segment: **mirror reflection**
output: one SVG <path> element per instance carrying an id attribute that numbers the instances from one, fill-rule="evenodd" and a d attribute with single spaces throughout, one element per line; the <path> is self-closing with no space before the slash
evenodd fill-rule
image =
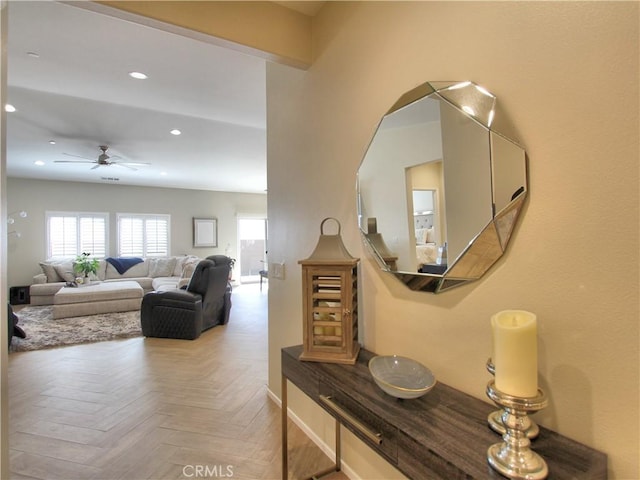
<path id="1" fill-rule="evenodd" d="M 526 163 L 524 149 L 496 131 L 492 125 L 497 118 L 495 97 L 485 89 L 470 82 L 456 83 L 429 82 L 405 94 L 382 119 L 358 171 L 358 203 L 359 225 L 364 239 L 382 268 L 393 273 L 412 289 L 437 292 L 477 279 L 501 256 L 508 242 L 526 194 Z"/>

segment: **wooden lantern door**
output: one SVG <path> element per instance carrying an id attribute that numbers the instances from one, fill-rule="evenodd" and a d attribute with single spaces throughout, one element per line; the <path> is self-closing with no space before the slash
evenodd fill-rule
<path id="1" fill-rule="evenodd" d="M 360 347 L 357 340 L 358 332 L 357 283 L 357 259 L 333 264 L 302 261 L 303 281 L 304 341 L 301 360 L 351 364 L 355 363 Z"/>

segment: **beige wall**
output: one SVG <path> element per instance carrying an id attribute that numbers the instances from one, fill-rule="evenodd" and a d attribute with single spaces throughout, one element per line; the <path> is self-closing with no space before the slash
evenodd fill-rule
<path id="1" fill-rule="evenodd" d="M 298 259 L 306 258 L 316 244 L 321 218 L 334 215 L 342 221 L 344 241 L 352 253 L 363 256 L 361 275 L 365 346 L 380 353 L 403 353 L 425 362 L 441 380 L 482 399 L 487 376 L 484 366 L 490 345 L 488 317 L 505 307 L 526 308 L 538 314 L 540 325 L 540 368 L 542 384 L 551 396 L 551 406 L 536 416 L 540 423 L 609 453 L 611 478 L 640 478 L 638 463 L 638 254 L 638 4 L 634 2 L 501 2 L 497 3 L 427 2 L 329 2 L 313 22 L 315 64 L 307 73 L 276 65 L 268 65 L 268 117 L 270 260 L 287 262 L 285 280 L 270 283 L 270 389 L 280 392 L 279 347 L 301 342 L 301 290 Z M 377 271 L 362 249 L 356 227 L 354 187 L 356 169 L 380 117 L 400 94 L 425 80 L 475 80 L 499 96 L 530 156 L 530 195 L 524 218 L 506 255 L 481 282 L 438 296 L 410 292 Z M 346 461 L 364 478 L 402 477 L 348 435 L 343 451 Z M 293 409 L 330 444 L 332 424 L 299 395 L 291 394 Z M 6 438 L 3 434 L 2 453 L 6 459 Z"/>
<path id="2" fill-rule="evenodd" d="M 144 23 L 149 19 L 189 29 L 202 34 L 216 36 L 206 39 L 226 47 L 239 50 L 247 53 L 301 68 L 307 68 L 311 62 L 311 17 L 269 1 L 200 1 L 166 0 L 160 1 L 109 0 L 94 2 L 83 7 L 107 13 L 115 14 L 102 7 L 116 8 L 115 16 L 126 18 L 123 12 L 139 16 L 145 16 Z M 179 32 L 191 36 L 188 32 Z M 139 17 L 132 20 L 139 21 Z"/>
<path id="3" fill-rule="evenodd" d="M 432 368 L 439 380 L 487 401 L 484 390 L 489 377 L 484 366 L 490 351 L 490 315 L 505 308 L 523 308 L 539 315 L 539 365 L 541 385 L 550 396 L 550 406 L 535 416 L 541 424 L 609 454 L 610 478 L 638 479 L 639 339 L 638 57 L 638 3 L 584 2 L 392 2 L 329 2 L 313 21 L 314 65 L 304 74 L 278 65 L 268 65 L 268 155 L 270 255 L 286 262 L 286 279 L 270 281 L 269 316 L 270 389 L 280 393 L 280 347 L 302 343 L 300 268 L 297 261 L 308 256 L 316 244 L 321 220 L 330 215 L 342 221 L 344 242 L 352 254 L 361 256 L 362 316 L 365 347 L 380 353 L 397 353 L 416 358 Z M 482 84 L 496 95 L 513 122 L 530 158 L 530 194 L 524 215 L 507 253 L 483 280 L 437 296 L 411 292 L 375 268 L 361 246 L 357 231 L 354 187 L 356 170 L 382 113 L 404 92 L 427 80 L 468 80 Z M 402 478 L 348 434 L 343 451 L 345 461 L 362 478 Z M 292 392 L 289 405 L 319 436 L 332 445 L 333 423 L 299 393 Z"/>
<path id="4" fill-rule="evenodd" d="M 117 255 L 115 249 L 117 240 L 116 213 L 150 213 L 171 215 L 171 255 L 191 254 L 203 257 L 215 254 L 225 254 L 226 247 L 230 245 L 230 256 L 237 258 L 237 214 L 266 216 L 267 206 L 267 195 L 194 190 L 76 183 L 8 178 L 7 183 L 7 203 L 9 212 L 24 210 L 29 213 L 26 219 L 19 218 L 11 228 L 21 232 L 20 239 L 11 234 L 8 241 L 8 285 L 31 285 L 33 276 L 41 272 L 38 263 L 46 258 L 46 244 L 45 211 L 85 211 L 109 213 L 109 234 L 111 249 L 108 255 Z M 193 248 L 193 217 L 218 218 L 218 248 Z"/>

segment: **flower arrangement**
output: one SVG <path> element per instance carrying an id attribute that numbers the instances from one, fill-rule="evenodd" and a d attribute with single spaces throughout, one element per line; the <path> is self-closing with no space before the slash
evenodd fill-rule
<path id="1" fill-rule="evenodd" d="M 99 262 L 96 258 L 90 259 L 90 253 L 83 252 L 82 254 L 77 256 L 74 262 L 73 267 L 74 271 L 79 274 L 83 273 L 84 277 L 88 277 L 90 273 L 96 274 L 99 266 Z"/>

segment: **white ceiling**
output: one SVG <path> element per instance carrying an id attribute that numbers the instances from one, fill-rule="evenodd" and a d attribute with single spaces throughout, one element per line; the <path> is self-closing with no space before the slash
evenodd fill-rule
<path id="1" fill-rule="evenodd" d="M 265 60 L 213 45 L 68 5 L 49 1 L 11 1 L 9 6 L 8 77 L 7 101 L 16 107 L 16 112 L 7 114 L 7 176 L 14 177 L 260 193 L 266 191 L 266 129 Z M 97 160 L 100 145 L 109 145 L 109 155 L 123 157 L 117 161 L 152 163 L 133 171 L 121 166 L 104 166 L 94 169 L 87 163 L 53 163 L 57 160 L 80 160 L 64 153 Z M 146 80 L 135 80 L 127 75 L 132 71 L 142 71 L 150 77 Z M 182 135 L 174 136 L 169 131 L 180 128 Z M 35 160 L 45 161 L 45 166 L 35 166 Z"/>

